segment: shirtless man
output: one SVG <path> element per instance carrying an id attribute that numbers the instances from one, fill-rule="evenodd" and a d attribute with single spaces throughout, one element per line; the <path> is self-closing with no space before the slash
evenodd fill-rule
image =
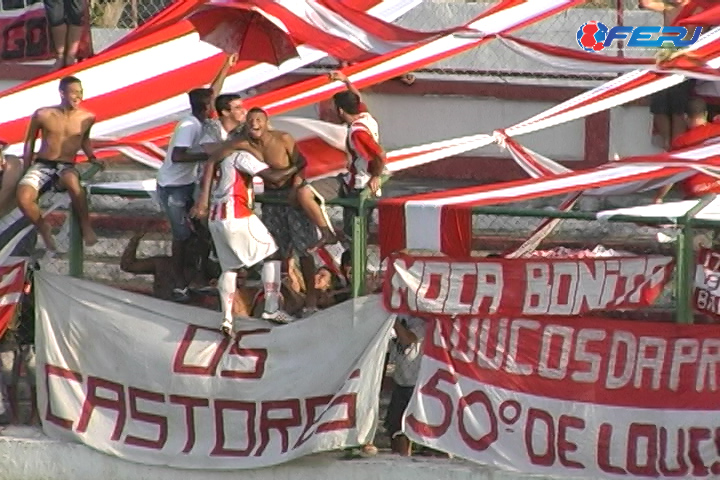
<path id="1" fill-rule="evenodd" d="M 56 244 L 51 232 L 51 227 L 43 218 L 37 202 L 40 190 L 47 181 L 53 181 L 56 187 L 67 191 L 70 197 L 73 209 L 79 219 L 85 245 L 91 246 L 97 242 L 97 237 L 90 224 L 86 194 L 80 183 L 79 173 L 75 167 L 75 157 L 81 148 L 91 162 L 97 162 L 90 141 L 90 130 L 95 121 L 95 115 L 79 107 L 83 97 L 83 90 L 80 80 L 75 77 L 69 76 L 62 79 L 59 86 L 61 102 L 58 106 L 40 108 L 33 114 L 25 141 L 24 154 L 24 167 L 29 168 L 19 183 L 17 190 L 17 198 L 18 206 L 24 214 L 37 228 L 48 250 L 52 252 L 56 252 Z M 39 133 L 43 139 L 39 152 L 35 155 L 34 148 Z"/>
<path id="2" fill-rule="evenodd" d="M 303 317 L 317 311 L 317 294 L 314 287 L 315 261 L 307 251 L 319 240 L 317 229 L 301 210 L 288 205 L 264 204 L 262 208 L 262 220 L 277 243 L 278 252 L 264 262 L 262 273 L 263 282 L 266 298 L 266 312 L 270 315 L 275 310 L 279 310 L 279 296 L 281 281 L 281 261 L 289 259 L 294 251 L 299 255 L 302 273 L 308 287 Z M 268 114 L 258 107 L 248 110 L 245 135 L 237 138 L 232 138 L 225 142 L 222 147 L 211 156 L 210 161 L 216 163 L 237 150 L 248 150 L 275 171 L 285 171 L 293 166 L 304 164 L 305 161 L 298 149 L 292 136 L 285 132 L 268 129 Z M 293 186 L 300 183 L 302 172 L 283 183 L 273 183 L 264 178 L 266 195 L 289 199 Z M 209 182 L 203 185 L 203 195 L 209 195 Z"/>
<path id="3" fill-rule="evenodd" d="M 163 300 L 173 300 L 173 279 L 175 266 L 172 257 L 164 255 L 142 258 L 137 258 L 137 251 L 141 241 L 145 235 L 145 230 L 141 229 L 131 237 L 120 259 L 120 268 L 125 272 L 138 275 L 153 275 L 153 296 Z M 189 254 L 184 257 L 184 270 L 188 275 L 195 274 L 199 260 L 199 252 L 203 250 L 200 245 L 201 239 L 196 236 L 191 239 Z"/>

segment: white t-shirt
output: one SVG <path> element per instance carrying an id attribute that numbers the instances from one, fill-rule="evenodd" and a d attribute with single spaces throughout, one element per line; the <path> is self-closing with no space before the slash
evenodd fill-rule
<path id="1" fill-rule="evenodd" d="M 205 123 L 199 144 L 203 145 L 224 142 L 228 137 L 228 132 L 223 127 L 219 120 L 214 119 Z"/>
<path id="2" fill-rule="evenodd" d="M 197 174 L 198 162 L 173 162 L 171 160 L 174 148 L 178 147 L 192 149 L 198 145 L 203 132 L 203 127 L 201 122 L 195 116 L 191 115 L 178 122 L 172 135 L 164 162 L 157 174 L 157 184 L 160 186 L 179 186 L 192 184 L 196 182 L 197 178 Z"/>
<path id="3" fill-rule="evenodd" d="M 390 362 L 395 365 L 395 369 L 393 379 L 397 385 L 405 387 L 410 387 L 414 386 L 418 378 L 422 356 L 422 345 L 425 333 L 425 322 L 420 318 L 402 315 L 398 315 L 398 320 L 417 337 L 417 342 L 404 347 L 395 339 L 391 340 L 390 351 Z"/>

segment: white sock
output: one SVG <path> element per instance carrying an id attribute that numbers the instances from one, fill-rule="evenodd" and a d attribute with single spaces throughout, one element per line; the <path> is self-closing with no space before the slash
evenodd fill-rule
<path id="1" fill-rule="evenodd" d="M 233 318 L 232 311 L 236 289 L 237 272 L 233 271 L 225 271 L 220 276 L 218 282 L 218 288 L 223 316 L 223 321 L 228 321 L 232 323 Z"/>
<path id="2" fill-rule="evenodd" d="M 268 313 L 275 313 L 279 308 L 279 304 L 281 284 L 281 262 L 276 260 L 264 261 L 261 275 L 264 289 L 265 299 L 265 305 L 264 310 Z"/>

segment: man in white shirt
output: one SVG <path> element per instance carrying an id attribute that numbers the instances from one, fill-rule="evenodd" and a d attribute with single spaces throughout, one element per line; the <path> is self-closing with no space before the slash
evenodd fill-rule
<path id="1" fill-rule="evenodd" d="M 199 165 L 208 159 L 208 154 L 202 151 L 199 144 L 203 134 L 203 125 L 212 115 L 212 105 L 217 92 L 221 91 L 226 77 L 230 69 L 237 62 L 237 55 L 229 55 L 209 88 L 192 89 L 188 94 L 192 114 L 178 122 L 172 135 L 164 162 L 157 174 L 157 192 L 160 203 L 168 218 L 172 232 L 172 256 L 175 267 L 174 281 L 176 286 L 173 293 L 177 301 L 189 300 L 188 286 L 191 280 L 185 276 L 184 259 L 189 239 L 193 232 L 189 214 L 194 202 Z"/>
<path id="2" fill-rule="evenodd" d="M 206 121 L 204 125 L 204 129 L 200 144 L 205 152 L 209 155 L 219 148 L 222 143 L 230 136 L 236 134 L 240 134 L 246 121 L 247 109 L 244 107 L 242 97 L 236 94 L 221 94 L 215 99 L 214 106 L 218 118 Z"/>
<path id="3" fill-rule="evenodd" d="M 402 433 L 402 418 L 412 396 L 418 378 L 422 356 L 422 345 L 426 328 L 425 321 L 421 318 L 399 315 L 396 319 L 394 326 L 396 337 L 392 340 L 390 348 L 390 361 L 395 367 L 393 378 L 395 384 L 385 420 L 385 426 L 388 433 L 391 437 L 392 452 L 404 456 L 411 456 L 411 444 L 408 438 Z"/>
<path id="4" fill-rule="evenodd" d="M 203 134 L 203 123 L 210 116 L 213 91 L 207 87 L 189 91 L 192 114 L 178 122 L 171 137 L 166 157 L 157 175 L 157 192 L 160 203 L 168 218 L 172 232 L 172 255 L 175 265 L 175 282 L 178 296 L 182 296 L 191 279 L 185 278 L 182 259 L 186 256 L 186 246 L 193 232 L 188 214 L 193 205 L 197 175 L 198 164 L 207 160 L 209 155 L 196 149 Z"/>

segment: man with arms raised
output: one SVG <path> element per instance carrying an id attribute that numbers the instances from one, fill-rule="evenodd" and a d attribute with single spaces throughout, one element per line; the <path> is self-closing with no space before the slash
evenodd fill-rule
<path id="1" fill-rule="evenodd" d="M 172 256 L 175 266 L 174 287 L 174 296 L 176 301 L 186 301 L 190 299 L 188 286 L 192 278 L 187 277 L 183 267 L 190 237 L 194 234 L 190 221 L 189 213 L 194 203 L 200 164 L 208 159 L 208 154 L 200 149 L 200 144 L 204 131 L 204 124 L 210 119 L 216 92 L 220 91 L 231 66 L 235 63 L 237 56 L 231 55 L 226 60 L 210 88 L 196 88 L 187 93 L 192 113 L 177 123 L 171 137 L 164 161 L 157 174 L 157 191 L 159 201 L 169 221 L 172 233 Z"/>
<path id="2" fill-rule="evenodd" d="M 327 201 L 333 200 L 339 197 L 357 198 L 365 187 L 369 188 L 373 195 L 380 195 L 381 176 L 385 169 L 385 153 L 379 143 L 379 127 L 377 121 L 368 111 L 359 92 L 344 74 L 337 71 L 330 74 L 330 80 L 345 82 L 347 90 L 334 94 L 333 99 L 338 117 L 348 128 L 346 144 L 348 155 L 347 172 L 335 177 L 322 178 L 309 184 L 303 182 L 297 192 L 297 201 L 309 217 L 322 231 L 329 226 L 320 206 L 315 199 L 317 194 Z M 352 221 L 355 212 L 349 209 L 343 209 L 343 230 L 346 235 L 352 235 Z"/>
<path id="3" fill-rule="evenodd" d="M 209 165 L 203 178 L 201 191 L 193 215 L 203 217 L 207 214 L 208 194 L 213 178 L 214 182 L 210 208 L 209 226 L 222 272 L 218 282 L 223 319 L 221 329 L 226 336 L 232 333 L 232 310 L 237 284 L 238 269 L 251 267 L 277 252 L 278 246 L 265 225 L 253 212 L 252 177 L 257 176 L 263 179 L 266 185 L 277 187 L 285 184 L 305 166 L 304 158 L 299 158 L 298 162 L 285 168 L 272 169 L 258 159 L 257 150 L 246 141 L 235 141 L 238 150 L 227 154 L 215 167 L 215 161 Z M 285 324 L 290 320 L 287 314 L 279 309 L 277 295 L 273 295 L 275 284 L 269 289 L 275 304 L 266 306 L 263 318 Z M 267 276 L 266 267 L 273 266 L 276 262 L 265 262 L 263 270 L 264 283 Z M 278 278 L 277 293 L 280 287 Z M 217 152 L 210 161 L 215 160 Z"/>
<path id="4" fill-rule="evenodd" d="M 37 228 L 48 250 L 55 253 L 56 247 L 50 226 L 43 218 L 37 202 L 40 190 L 48 180 L 55 181 L 57 187 L 67 190 L 71 200 L 73 209 L 78 216 L 85 245 L 93 245 L 98 241 L 90 223 L 86 195 L 80 183 L 79 174 L 75 167 L 75 157 L 81 148 L 91 162 L 96 161 L 90 140 L 90 130 L 95 121 L 95 115 L 79 107 L 84 95 L 80 80 L 75 77 L 69 76 L 62 79 L 59 87 L 61 102 L 58 106 L 40 108 L 33 114 L 25 141 L 24 156 L 24 167 L 29 168 L 18 184 L 17 193 L 18 206 L 25 215 Z M 43 139 L 38 154 L 34 153 L 35 143 L 39 133 Z"/>
<path id="5" fill-rule="evenodd" d="M 272 258 L 264 262 L 262 273 L 262 279 L 265 292 L 266 304 L 264 318 L 271 319 L 279 309 L 281 278 L 281 261 L 289 259 L 295 251 L 300 257 L 301 270 L 308 289 L 306 299 L 305 314 L 309 314 L 317 310 L 317 293 L 314 287 L 315 263 L 308 250 L 318 242 L 318 234 L 315 227 L 301 210 L 288 205 L 264 204 L 262 208 L 262 220 L 277 243 L 278 251 Z M 260 108 L 253 108 L 247 113 L 246 131 L 242 137 L 228 140 L 218 151 L 211 156 L 211 162 L 218 162 L 239 149 L 250 150 L 273 171 L 285 172 L 295 166 L 298 173 L 305 165 L 305 160 L 299 151 L 292 136 L 285 132 L 268 129 L 268 114 Z M 285 182 L 265 180 L 265 194 L 289 199 L 295 182 L 301 180 L 296 176 L 289 176 Z M 203 185 L 203 194 L 208 196 L 209 188 L 208 176 L 212 174 L 209 169 L 205 171 L 206 181 Z"/>

